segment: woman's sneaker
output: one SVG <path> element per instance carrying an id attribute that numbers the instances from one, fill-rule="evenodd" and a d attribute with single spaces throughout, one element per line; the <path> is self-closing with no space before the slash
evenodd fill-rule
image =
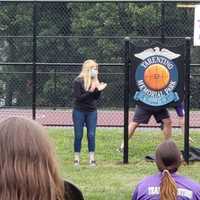
<path id="1" fill-rule="evenodd" d="M 96 165 L 96 161 L 94 160 L 90 160 L 89 164 L 91 165 L 89 166 L 95 167 Z"/>
<path id="2" fill-rule="evenodd" d="M 78 160 L 74 160 L 74 166 L 80 166 L 80 161 Z"/>

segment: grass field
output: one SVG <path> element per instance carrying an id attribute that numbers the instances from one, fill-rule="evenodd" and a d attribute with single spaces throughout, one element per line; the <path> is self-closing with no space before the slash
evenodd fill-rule
<path id="1" fill-rule="evenodd" d="M 156 146 L 163 139 L 162 134 L 159 130 L 153 131 L 148 131 L 138 130 L 133 138 L 129 143 L 129 165 L 124 165 L 121 163 L 122 159 L 122 154 L 118 153 L 116 150 L 120 143 L 122 136 L 123 129 L 97 129 L 96 146 L 96 155 L 97 165 L 95 168 L 88 166 L 88 159 L 86 133 L 84 137 L 82 148 L 81 161 L 81 166 L 78 168 L 73 166 L 73 133 L 72 129 L 51 128 L 49 131 L 50 136 L 55 144 L 61 171 L 61 175 L 66 179 L 78 185 L 82 191 L 86 200 L 130 200 L 132 191 L 138 182 L 139 181 L 146 176 L 154 173 L 157 169 L 154 163 L 146 162 L 143 156 L 153 153 Z M 182 166 L 180 170 L 181 174 L 188 176 L 200 183 L 200 175 L 199 171 L 200 167 L 200 162 L 195 163 L 192 163 L 188 166 Z M 183 148 L 183 137 L 178 130 L 174 133 L 173 137 L 181 149 Z M 195 131 L 190 134 L 195 141 L 194 146 L 200 147 L 200 132 Z"/>

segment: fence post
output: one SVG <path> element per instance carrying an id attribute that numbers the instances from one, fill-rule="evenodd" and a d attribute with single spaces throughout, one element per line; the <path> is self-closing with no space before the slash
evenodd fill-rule
<path id="1" fill-rule="evenodd" d="M 36 52 L 37 48 L 37 42 L 36 38 L 37 34 L 37 4 L 35 0 L 33 3 L 33 12 L 32 17 L 33 29 L 33 36 L 32 34 L 33 40 L 32 39 L 33 45 L 33 56 L 32 60 L 33 64 L 32 71 L 32 119 L 36 120 L 36 86 L 37 76 L 36 78 L 37 74 L 37 65 L 36 67 L 37 56 Z"/>
<path id="2" fill-rule="evenodd" d="M 124 147 L 123 158 L 123 162 L 124 164 L 128 164 L 128 131 L 129 113 L 129 53 L 130 39 L 131 38 L 127 37 L 124 39 L 125 43 L 125 58 L 124 75 Z"/>
<path id="3" fill-rule="evenodd" d="M 56 110 L 57 102 L 57 69 L 55 66 L 54 71 L 54 110 Z"/>
<path id="4" fill-rule="evenodd" d="M 189 124 L 190 117 L 189 119 L 190 113 L 190 78 L 190 45 L 191 39 L 190 37 L 186 37 L 185 40 L 185 106 L 185 116 L 184 139 L 184 159 L 188 165 L 189 161 L 189 134 L 190 122 Z"/>

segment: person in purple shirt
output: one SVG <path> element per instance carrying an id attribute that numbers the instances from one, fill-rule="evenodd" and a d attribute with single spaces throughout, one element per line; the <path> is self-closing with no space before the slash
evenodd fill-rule
<path id="1" fill-rule="evenodd" d="M 181 129 L 182 133 L 184 133 L 184 115 L 185 111 L 184 110 L 184 106 L 182 102 L 181 104 L 179 104 L 175 107 L 176 113 L 178 117 L 178 122 Z"/>
<path id="2" fill-rule="evenodd" d="M 184 103 L 182 103 L 177 105 L 174 107 L 174 108 L 178 117 L 178 122 L 180 129 L 181 127 L 181 131 L 184 135 L 184 116 L 185 112 L 184 107 Z M 190 136 L 189 139 L 190 142 L 194 142 L 192 138 Z M 163 123 L 161 120 L 161 128 L 163 131 Z"/>
<path id="3" fill-rule="evenodd" d="M 132 200 L 200 200 L 200 184 L 196 183 L 190 179 L 183 176 L 178 173 L 177 172 L 181 164 L 181 155 L 175 143 L 171 140 L 167 140 L 161 144 L 157 147 L 156 154 L 156 163 L 159 171 L 160 172 L 152 176 L 147 177 L 140 182 L 136 187 L 134 193 L 133 191 Z"/>

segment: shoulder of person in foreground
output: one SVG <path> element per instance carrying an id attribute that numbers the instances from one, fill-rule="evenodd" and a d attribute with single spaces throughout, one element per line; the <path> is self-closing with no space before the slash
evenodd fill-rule
<path id="1" fill-rule="evenodd" d="M 192 197 L 193 200 L 200 200 L 200 184 L 196 182 L 190 178 L 189 178 L 185 176 L 179 175 L 181 174 L 176 174 L 175 177 L 174 177 L 178 185 L 179 185 L 190 191 L 192 191 L 193 194 Z"/>
<path id="2" fill-rule="evenodd" d="M 71 200 L 84 200 L 83 194 L 82 193 L 80 189 L 72 183 L 71 183 L 68 181 L 64 180 L 64 185 L 65 195 L 64 195 L 66 200 L 70 199 Z"/>
<path id="3" fill-rule="evenodd" d="M 133 191 L 132 196 L 132 200 L 136 200 L 140 199 L 141 195 L 142 196 L 148 195 L 148 188 L 155 187 L 153 188 L 158 187 L 159 187 L 160 181 L 161 176 L 160 173 L 157 173 L 157 174 L 150 176 L 148 176 L 143 179 L 137 184 L 135 189 Z"/>

